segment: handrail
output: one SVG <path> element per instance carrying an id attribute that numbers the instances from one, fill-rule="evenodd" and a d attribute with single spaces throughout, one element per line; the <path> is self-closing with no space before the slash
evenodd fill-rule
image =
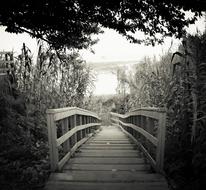
<path id="1" fill-rule="evenodd" d="M 165 109 L 163 108 L 140 108 L 135 110 L 134 110 L 123 115 L 121 114 L 111 112 L 112 114 L 117 116 L 121 118 L 126 118 L 130 116 L 141 115 L 152 118 L 157 119 L 159 118 L 159 114 L 161 113 L 165 113 Z"/>
<path id="2" fill-rule="evenodd" d="M 161 173 L 163 172 L 164 158 L 165 137 L 166 113 L 165 109 L 163 108 L 139 108 L 125 114 L 120 114 L 111 112 L 111 120 L 113 124 L 118 126 L 119 127 L 139 145 L 143 152 L 150 162 L 152 166 L 156 171 Z M 152 156 L 150 152 L 151 148 L 151 143 L 156 149 L 155 158 Z M 152 133 L 155 128 L 155 121 L 157 124 L 157 136 L 155 136 Z M 143 141 L 143 136 L 147 140 Z"/>
<path id="3" fill-rule="evenodd" d="M 74 153 L 78 147 L 82 145 L 92 134 L 97 127 L 100 126 L 100 122 L 101 120 L 98 115 L 90 111 L 75 107 L 65 107 L 67 108 L 52 109 L 48 109 L 46 112 L 47 116 L 48 136 L 49 143 L 50 157 L 51 169 L 52 171 L 61 170 L 63 166 L 70 158 Z M 60 153 L 61 153 L 59 149 L 63 149 L 64 156 L 60 159 Z M 61 134 L 57 134 L 59 130 Z"/>
<path id="4" fill-rule="evenodd" d="M 72 115 L 77 114 L 84 115 L 88 115 L 98 118 L 100 121 L 100 119 L 96 113 L 80 108 L 76 107 L 64 107 L 66 108 L 51 109 L 47 109 L 46 113 L 49 114 L 55 114 L 55 121 L 61 120 L 62 118 L 71 116 Z"/>

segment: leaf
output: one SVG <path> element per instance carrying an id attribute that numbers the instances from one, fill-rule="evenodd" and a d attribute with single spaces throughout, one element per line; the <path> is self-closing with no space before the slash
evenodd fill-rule
<path id="1" fill-rule="evenodd" d="M 176 55 L 180 56 L 181 57 L 185 57 L 185 55 L 179 52 L 175 52 L 175 54 L 174 52 L 171 59 L 171 63 L 172 63 L 175 56 Z"/>

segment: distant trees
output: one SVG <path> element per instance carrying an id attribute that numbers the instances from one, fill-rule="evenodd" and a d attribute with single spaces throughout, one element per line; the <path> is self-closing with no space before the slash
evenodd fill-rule
<path id="1" fill-rule="evenodd" d="M 170 62 L 172 55 L 170 51 L 164 55 L 158 61 L 154 59 L 154 60 L 146 57 L 138 64 L 134 65 L 132 71 L 126 74 L 125 68 L 120 73 L 119 71 L 118 81 L 123 84 L 117 87 L 125 86 L 127 91 L 126 98 L 127 105 L 125 106 L 128 108 L 127 111 L 139 107 L 161 107 L 165 105 L 166 101 L 170 88 L 170 82 L 172 78 L 172 66 Z M 121 98 L 124 96 L 120 94 Z M 123 102 L 125 101 L 120 101 Z"/>
<path id="2" fill-rule="evenodd" d="M 132 42 L 139 43 L 145 42 L 147 44 L 161 43 L 164 36 L 173 36 L 180 37 L 185 34 L 185 26 L 187 26 L 195 21 L 198 15 L 201 15 L 201 11 L 205 10 L 205 2 L 202 0 L 187 1 L 167 0 L 141 0 L 143 1 L 129 0 L 124 1 L 122 0 L 109 1 L 91 0 L 87 1 L 81 0 L 75 0 L 69 1 L 65 0 L 59 1 L 53 1 L 49 0 L 43 1 L 32 1 L 20 0 L 16 1 L 8 0 L 0 6 L 0 25 L 6 26 L 6 31 L 17 33 L 27 32 L 33 37 L 44 39 L 44 40 L 57 49 L 60 49 L 64 47 L 81 49 L 86 48 L 96 42 L 91 36 L 93 34 L 97 34 L 101 31 L 99 27 L 104 27 L 114 29 L 124 36 Z M 145 34 L 145 38 L 139 39 L 135 38 L 133 34 L 138 30 Z M 184 11 L 191 10 L 194 14 L 193 18 L 186 18 Z"/>

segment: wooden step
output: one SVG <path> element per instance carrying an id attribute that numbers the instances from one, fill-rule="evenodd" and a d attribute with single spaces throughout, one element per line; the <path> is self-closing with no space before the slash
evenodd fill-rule
<path id="1" fill-rule="evenodd" d="M 109 144 L 103 143 L 105 144 L 101 143 L 100 144 L 94 143 L 88 143 L 84 145 L 89 146 L 98 146 L 113 147 L 133 147 L 137 145 L 134 144 Z"/>
<path id="2" fill-rule="evenodd" d="M 117 140 L 111 139 L 100 139 L 102 140 L 96 139 L 91 140 L 93 139 L 91 139 L 87 142 L 108 142 L 106 141 L 115 142 L 121 142 L 119 143 L 123 142 L 132 143 L 130 140 L 126 139 L 115 139 Z"/>
<path id="3" fill-rule="evenodd" d="M 95 164 L 95 168 L 93 164 L 67 164 L 64 168 L 64 170 L 72 170 L 93 171 L 126 171 L 149 171 L 150 169 L 150 165 L 146 164 L 134 164 L 130 165 L 122 164 L 113 164 L 115 165 L 109 164 Z"/>
<path id="4" fill-rule="evenodd" d="M 136 158 L 138 157 L 132 158 L 103 158 L 99 157 L 95 158 L 81 157 L 83 158 L 79 157 L 75 157 L 73 158 L 68 162 L 71 164 L 83 163 L 86 164 L 129 164 L 127 165 L 132 164 L 143 164 L 145 163 L 143 159 L 141 158 Z"/>
<path id="5" fill-rule="evenodd" d="M 122 149 L 124 150 L 118 149 L 108 149 L 104 150 L 100 149 L 94 150 L 96 149 L 88 149 L 82 148 L 78 151 L 76 152 L 87 153 L 103 153 L 101 152 L 108 153 L 125 153 L 123 154 L 132 153 L 139 153 L 139 152 L 138 150 L 130 149 Z"/>
<path id="6" fill-rule="evenodd" d="M 89 145 L 92 144 L 101 144 L 110 145 L 111 143 L 111 145 L 115 144 L 122 145 L 130 145 L 135 143 L 126 142 L 122 141 L 90 141 L 86 143 Z"/>
<path id="7" fill-rule="evenodd" d="M 128 183 L 104 183 L 106 182 L 100 183 L 82 182 L 76 182 L 54 181 L 50 181 L 47 185 L 46 189 L 44 190 L 168 190 L 167 184 L 164 182 L 148 182 L 146 183 L 142 182 L 136 183 L 138 182 Z"/>
<path id="8" fill-rule="evenodd" d="M 160 174 L 147 173 L 143 171 L 136 172 L 126 171 L 76 171 L 64 170 L 65 173 L 55 173 L 51 174 L 50 179 L 50 180 L 54 181 L 83 182 L 113 182 L 118 183 L 116 182 L 122 183 L 145 182 L 164 182 L 165 180 Z"/>
<path id="9" fill-rule="evenodd" d="M 107 152 L 103 151 L 101 152 L 83 152 L 77 153 L 76 152 L 75 157 L 101 157 L 103 158 L 108 157 L 117 158 L 115 157 L 120 158 L 134 158 L 138 157 L 138 153 L 136 152 L 127 152 L 129 151 L 125 152 Z"/>
<path id="10" fill-rule="evenodd" d="M 52 173 L 46 186 L 45 190 L 115 190 L 168 190 L 168 187 L 165 178 L 161 175 L 152 172 L 149 164 L 145 163 L 144 159 L 136 144 L 132 143 L 124 133 L 118 127 L 104 127 L 101 131 L 80 147 L 80 149 L 75 152 L 74 157 L 69 160 L 64 167 L 61 173 Z"/>
<path id="11" fill-rule="evenodd" d="M 109 150 L 113 151 L 118 150 L 124 151 L 127 150 L 125 151 L 129 150 L 133 150 L 138 151 L 137 148 L 138 147 L 132 146 L 125 147 L 119 146 L 91 146 L 83 145 L 81 148 L 81 150 L 94 150 L 92 151 L 100 150 Z"/>

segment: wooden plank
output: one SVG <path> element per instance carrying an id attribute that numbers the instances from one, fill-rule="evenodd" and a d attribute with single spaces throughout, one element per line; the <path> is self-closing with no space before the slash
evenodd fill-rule
<path id="1" fill-rule="evenodd" d="M 125 183 L 134 182 L 158 182 L 162 181 L 163 182 L 165 181 L 164 177 L 155 173 L 156 174 L 150 173 L 146 173 L 140 172 L 142 173 L 137 172 L 125 171 L 80 171 L 72 171 L 66 170 L 69 172 L 63 173 L 54 173 L 49 177 L 51 177 L 50 180 L 57 181 L 85 182 L 127 182 Z"/>
<path id="2" fill-rule="evenodd" d="M 115 141 L 113 142 L 117 141 L 130 142 L 131 142 L 127 137 L 115 138 L 117 139 L 110 138 L 106 138 L 96 137 L 92 139 L 94 142 L 99 141 Z"/>
<path id="3" fill-rule="evenodd" d="M 79 130 L 78 130 L 80 135 L 80 139 L 84 138 L 83 137 L 83 129 Z M 82 117 L 83 116 L 79 115 L 79 126 L 78 127 L 82 125 Z"/>
<path id="4" fill-rule="evenodd" d="M 73 135 L 77 132 L 77 128 L 72 128 L 72 129 L 67 132 L 67 133 L 60 137 L 56 140 L 57 144 L 57 146 L 59 146 L 67 140 Z"/>
<path id="5" fill-rule="evenodd" d="M 68 125 L 68 118 L 64 118 L 66 119 L 62 120 L 61 124 L 62 126 L 62 130 L 63 134 L 66 134 L 68 131 L 69 130 Z M 70 149 L 70 143 L 68 139 L 64 142 L 63 147 L 64 152 L 68 152 Z"/>
<path id="6" fill-rule="evenodd" d="M 75 107 L 65 107 L 67 108 L 51 109 L 47 109 L 46 113 L 54 114 L 55 116 L 55 121 L 57 121 L 73 115 L 79 114 L 80 115 L 92 116 L 98 119 L 99 121 L 100 119 L 96 113 L 90 112 L 90 111 Z"/>
<path id="7" fill-rule="evenodd" d="M 96 146 L 103 147 L 134 147 L 134 144 L 105 144 L 107 143 L 103 144 L 91 143 L 87 143 L 87 146 L 91 146 L 92 147 L 93 146 L 98 147 Z"/>
<path id="8" fill-rule="evenodd" d="M 166 183 L 161 181 L 162 182 L 148 182 L 146 183 L 142 182 L 124 183 L 104 183 L 106 182 L 99 183 L 83 182 L 79 183 L 81 182 L 75 183 L 77 182 L 54 181 L 52 181 L 48 183 L 46 188 L 45 190 L 88 190 L 169 190 L 169 189 Z"/>
<path id="9" fill-rule="evenodd" d="M 159 119 L 159 114 L 164 113 L 165 113 L 165 109 L 163 108 L 139 108 L 141 109 L 137 109 L 131 112 L 128 112 L 125 114 L 124 115 L 115 113 L 113 112 L 109 113 L 111 114 L 111 116 L 119 118 L 126 118 L 130 116 L 135 116 L 140 115 L 156 119 Z"/>
<path id="10" fill-rule="evenodd" d="M 120 150 L 124 151 L 125 150 L 136 150 L 137 148 L 133 146 L 126 147 L 118 146 L 87 146 L 86 144 L 82 146 L 81 149 L 82 150 L 95 150 L 93 151 L 100 150 L 112 150 L 110 151 Z"/>
<path id="11" fill-rule="evenodd" d="M 159 117 L 159 112 L 153 111 L 143 110 L 140 110 L 132 112 L 126 114 L 127 117 L 131 116 L 135 116 L 139 115 L 152 118 L 154 119 L 158 119 Z"/>
<path id="12" fill-rule="evenodd" d="M 63 112 L 55 113 L 55 121 L 58 121 L 65 118 L 69 117 L 73 115 L 77 115 L 76 114 L 77 111 L 75 109 L 71 109 L 71 110 Z"/>
<path id="13" fill-rule="evenodd" d="M 96 159 L 92 158 L 75 158 L 77 157 L 70 159 L 70 164 L 84 163 L 85 164 L 95 164 L 93 165 L 98 164 L 143 164 L 144 162 L 144 160 L 140 158 L 114 158 L 116 159 L 112 158 L 94 158 Z"/>
<path id="14" fill-rule="evenodd" d="M 81 130 L 95 126 L 99 126 L 102 124 L 98 123 L 88 123 L 90 124 L 81 125 L 77 126 L 77 129 L 78 131 Z"/>
<path id="15" fill-rule="evenodd" d="M 87 143 L 90 144 L 105 144 L 110 145 L 108 144 L 114 145 L 112 144 L 125 145 L 129 145 L 133 144 L 133 143 L 122 141 L 91 141 Z"/>
<path id="16" fill-rule="evenodd" d="M 58 167 L 58 163 L 59 159 L 58 151 L 56 141 L 57 135 L 56 126 L 54 118 L 54 115 L 52 114 L 47 114 L 47 120 L 48 134 L 49 150 L 50 155 L 50 159 L 51 171 L 55 171 Z"/>
<path id="17" fill-rule="evenodd" d="M 134 158 L 138 157 L 138 153 L 136 152 L 108 152 L 102 151 L 100 152 L 81 152 L 76 154 L 76 157 L 91 157 L 95 158 L 98 157 L 105 158 L 103 157 L 119 158 Z"/>
<path id="18" fill-rule="evenodd" d="M 93 171 L 134 171 L 148 171 L 150 168 L 150 166 L 145 164 L 135 164 L 131 165 L 119 164 L 112 165 L 112 164 L 107 165 L 105 164 L 96 164 L 95 167 L 91 164 L 67 164 L 64 168 L 64 170 L 77 170 L 88 171 L 86 170 Z"/>
<path id="19" fill-rule="evenodd" d="M 164 173 L 163 171 L 164 163 L 164 159 L 165 143 L 166 127 L 166 113 L 162 113 L 159 118 L 158 127 L 158 142 L 160 143 L 158 143 L 156 156 L 157 168 L 159 172 Z"/>
<path id="20" fill-rule="evenodd" d="M 129 153 L 127 154 L 134 153 L 139 153 L 139 152 L 138 150 L 130 149 L 125 149 L 127 150 L 123 149 L 124 150 L 120 149 L 104 149 L 106 150 L 102 149 L 96 149 L 98 150 L 92 149 L 85 149 L 81 147 L 81 150 L 80 148 L 79 152 L 84 153 L 99 153 L 103 152 L 107 154 L 108 153 L 123 153 L 125 154 Z"/>

